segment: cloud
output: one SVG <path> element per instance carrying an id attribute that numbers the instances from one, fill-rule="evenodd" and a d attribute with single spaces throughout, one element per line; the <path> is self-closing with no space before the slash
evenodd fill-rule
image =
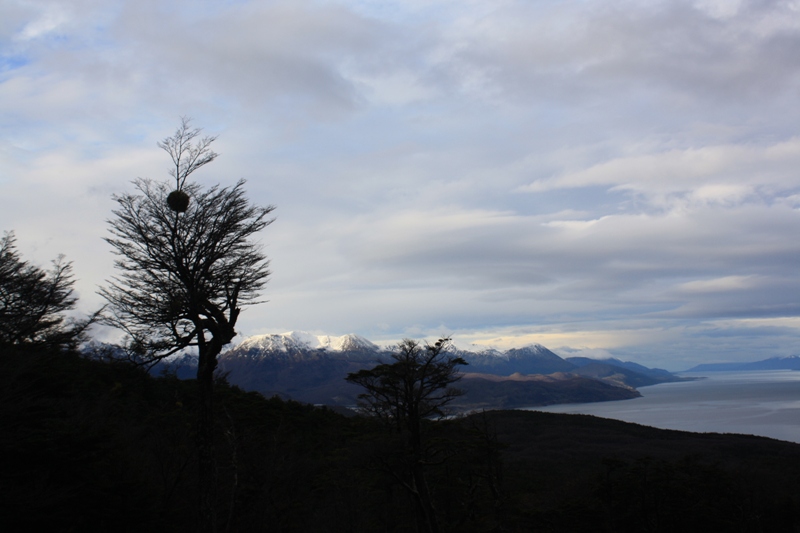
<path id="1" fill-rule="evenodd" d="M 167 161 L 155 143 L 172 132 L 180 115 L 187 114 L 218 139 L 220 158 L 197 175 L 203 185 L 243 178 L 253 202 L 278 205 L 277 221 L 262 236 L 274 273 L 265 297 L 271 302 L 245 311 L 240 325 L 244 334 L 301 329 L 334 335 L 355 332 L 380 340 L 452 333 L 459 339 L 509 346 L 535 342 L 562 349 L 623 355 L 673 368 L 691 360 L 800 350 L 788 332 L 795 331 L 800 214 L 800 140 L 797 136 L 800 14 L 792 2 L 742 1 L 599 2 L 358 1 L 188 2 L 70 0 L 55 2 L 5 2 L 0 8 L 0 227 L 16 230 L 21 252 L 42 265 L 62 252 L 75 261 L 82 306 L 90 310 L 101 303 L 94 292 L 113 271 L 113 260 L 102 240 L 114 193 L 127 191 L 133 177 L 166 177 Z M 788 319 L 781 328 L 721 327 L 720 322 Z M 771 345 L 764 331 L 776 331 Z"/>
<path id="2" fill-rule="evenodd" d="M 601 162 L 579 171 L 537 181 L 520 189 L 525 192 L 540 192 L 555 188 L 574 188 L 592 186 L 601 186 L 633 192 L 640 196 L 651 197 L 680 194 L 687 194 L 697 203 L 739 203 L 757 194 L 759 187 L 772 194 L 795 190 L 798 185 L 791 171 L 800 163 L 800 140 L 793 138 L 770 146 L 739 145 L 709 146 L 697 149 L 671 150 L 667 152 L 631 155 Z"/>
<path id="3" fill-rule="evenodd" d="M 688 293 L 710 293 L 732 291 L 742 290 L 754 287 L 758 281 L 752 276 L 727 276 L 725 277 L 707 280 L 697 280 L 681 284 L 677 287 L 680 291 Z"/>
<path id="4" fill-rule="evenodd" d="M 611 4 L 591 1 L 542 5 L 508 1 L 491 13 L 469 21 L 460 36 L 469 35 L 458 48 L 458 58 L 483 73 L 484 87 L 504 95 L 528 100 L 542 96 L 557 101 L 585 98 L 601 101 L 610 89 L 628 94 L 638 94 L 650 100 L 660 93 L 671 103 L 681 106 L 700 96 L 721 96 L 726 99 L 762 96 L 764 90 L 776 95 L 796 85 L 796 59 L 788 54 L 775 54 L 778 44 L 794 46 L 798 28 L 796 11 L 786 4 L 750 2 L 738 9 L 721 10 L 688 2 L 628 2 Z"/>

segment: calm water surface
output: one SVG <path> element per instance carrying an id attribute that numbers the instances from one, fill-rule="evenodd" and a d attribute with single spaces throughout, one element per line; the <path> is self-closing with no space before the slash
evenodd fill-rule
<path id="1" fill-rule="evenodd" d="M 670 383 L 640 388 L 641 398 L 620 401 L 583 404 L 572 404 L 530 408 L 539 411 L 563 413 L 588 414 L 661 428 L 700 432 L 737 433 L 758 435 L 800 443 L 800 371 L 762 371 L 758 372 L 739 372 L 683 373 L 678 375 L 689 377 L 707 377 L 702 380 L 688 382 Z"/>

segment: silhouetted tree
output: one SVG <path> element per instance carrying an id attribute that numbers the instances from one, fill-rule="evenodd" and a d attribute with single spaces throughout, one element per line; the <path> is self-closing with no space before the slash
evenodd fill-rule
<path id="1" fill-rule="evenodd" d="M 133 181 L 138 193 L 114 196 L 118 206 L 109 222 L 112 237 L 106 239 L 118 257 L 114 264 L 120 273 L 101 292 L 110 305 L 105 321 L 126 331 L 128 354 L 140 363 L 151 364 L 190 347 L 196 347 L 199 356 L 197 375 L 199 394 L 198 433 L 201 511 L 203 527 L 209 531 L 214 529 L 213 398 L 214 374 L 220 350 L 236 336 L 235 326 L 242 307 L 254 304 L 269 275 L 267 259 L 252 238 L 273 221 L 267 217 L 275 207 L 252 206 L 246 198 L 241 179 L 234 187 L 203 187 L 186 181 L 191 174 L 217 157 L 210 147 L 216 137 L 199 137 L 201 130 L 192 127 L 185 117 L 174 135 L 158 144 L 170 155 L 174 166 L 170 172 L 176 183 L 174 191 L 170 184 L 141 179 Z"/>
<path id="2" fill-rule="evenodd" d="M 17 251 L 13 232 L 7 232 L 0 241 L 0 345 L 36 345 L 63 349 L 76 347 L 84 338 L 86 330 L 95 320 L 96 316 L 81 320 L 71 320 L 63 314 L 74 309 L 77 299 L 73 294 L 74 279 L 72 273 L 72 263 L 64 261 L 62 255 L 53 261 L 51 270 L 44 270 L 23 260 Z"/>
<path id="3" fill-rule="evenodd" d="M 359 395 L 360 405 L 364 411 L 381 419 L 405 436 L 405 479 L 399 478 L 403 485 L 412 495 L 416 504 L 419 530 L 435 533 L 439 530 L 432 497 L 425 476 L 425 469 L 430 458 L 423 441 L 423 424 L 426 419 L 443 417 L 448 404 L 464 392 L 451 386 L 460 379 L 457 368 L 467 364 L 466 360 L 448 354 L 450 338 L 442 338 L 432 345 L 421 345 L 417 340 L 405 339 L 399 344 L 392 355 L 393 363 L 384 363 L 372 368 L 349 374 L 347 380 L 363 387 L 366 391 Z"/>

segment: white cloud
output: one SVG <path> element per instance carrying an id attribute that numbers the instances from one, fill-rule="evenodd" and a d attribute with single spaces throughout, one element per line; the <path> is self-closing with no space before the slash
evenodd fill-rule
<path id="1" fill-rule="evenodd" d="M 413 72 L 407 71 L 390 72 L 388 76 L 384 74 L 374 76 L 354 75 L 353 80 L 364 87 L 362 91 L 367 99 L 374 104 L 403 105 L 428 100 L 439 94 L 435 88 L 430 87 Z"/>
<path id="2" fill-rule="evenodd" d="M 632 191 L 643 195 L 654 194 L 694 192 L 697 199 L 730 198 L 744 199 L 754 187 L 793 188 L 799 185 L 791 170 L 800 164 L 800 139 L 793 138 L 772 145 L 756 146 L 749 144 L 714 146 L 626 156 L 604 161 L 582 170 L 533 182 L 522 190 L 528 192 L 539 192 L 557 188 L 572 188 L 596 185 Z"/>
<path id="3" fill-rule="evenodd" d="M 37 18 L 26 24 L 16 37 L 20 40 L 25 41 L 36 39 L 46 35 L 55 30 L 65 22 L 68 18 L 67 14 L 62 6 L 55 4 L 45 5 L 41 13 Z"/>
<path id="4" fill-rule="evenodd" d="M 694 4 L 696 7 L 712 17 L 720 19 L 730 19 L 738 14 L 742 6 L 744 0 L 697 0 Z"/>
<path id="5" fill-rule="evenodd" d="M 688 293 L 704 293 L 723 292 L 740 290 L 754 287 L 758 281 L 752 276 L 725 276 L 727 277 L 705 280 L 696 280 L 678 285 L 678 290 Z"/>
<path id="6" fill-rule="evenodd" d="M 102 240 L 114 193 L 128 190 L 130 178 L 165 176 L 166 161 L 154 143 L 172 132 L 179 115 L 186 114 L 219 138 L 220 159 L 198 176 L 204 184 L 246 178 L 253 201 L 278 204 L 278 220 L 263 236 L 275 271 L 263 305 L 242 314 L 242 331 L 253 333 L 301 329 L 334 335 L 353 332 L 395 340 L 405 335 L 453 333 L 460 339 L 518 345 L 528 343 L 670 361 L 748 355 L 749 348 L 782 353 L 798 345 L 782 332 L 769 349 L 760 328 L 719 326 L 717 321 L 794 319 L 800 204 L 800 139 L 795 134 L 800 112 L 794 104 L 800 83 L 800 12 L 789 2 L 519 2 L 242 1 L 234 3 L 76 0 L 64 2 L 7 2 L 0 12 L 0 138 L 0 229 L 16 229 L 21 252 L 42 264 L 62 252 L 75 261 L 82 301 L 89 307 L 99 302 L 93 292 L 110 274 L 113 260 Z"/>

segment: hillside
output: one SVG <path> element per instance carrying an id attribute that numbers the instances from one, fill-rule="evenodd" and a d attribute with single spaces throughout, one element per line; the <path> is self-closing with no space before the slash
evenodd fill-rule
<path id="1" fill-rule="evenodd" d="M 467 373 L 458 384 L 459 388 L 465 391 L 465 395 L 457 400 L 456 405 L 465 411 L 474 411 L 484 409 L 510 409 L 566 403 L 583 403 L 622 400 L 640 397 L 640 393 L 633 389 L 626 387 L 614 386 L 602 381 L 570 374 L 556 373 L 549 375 L 529 375 L 515 374 L 506 377 L 487 374 Z"/>
<path id="2" fill-rule="evenodd" d="M 503 456 L 510 506 L 517 511 L 511 525 L 511 530 L 554 532 L 593 531 L 623 532 L 726 531 L 796 531 L 800 524 L 800 445 L 755 436 L 727 434 L 704 434 L 665 430 L 584 415 L 568 415 L 527 411 L 500 411 L 487 414 L 499 442 L 504 443 Z"/>
<path id="3" fill-rule="evenodd" d="M 584 376 L 604 379 L 621 383 L 628 386 L 637 387 L 652 385 L 660 383 L 680 381 L 684 379 L 676 376 L 666 370 L 655 368 L 650 368 L 631 362 L 624 362 L 615 358 L 593 359 L 582 357 L 570 357 L 565 360 L 578 367 L 573 372 Z"/>
<path id="4" fill-rule="evenodd" d="M 442 532 L 531 531 L 555 532 L 796 531 L 800 523 L 800 445 L 758 437 L 669 431 L 588 416 L 516 411 L 490 411 L 424 426 L 430 443 L 437 443 L 446 459 L 429 466 Z M 73 354 L 0 350 L 0 506 L 4 532 L 51 531 L 196 532 L 196 453 L 193 432 L 196 394 L 194 381 L 152 377 L 129 365 L 86 360 Z M 344 417 L 327 410 L 248 393 L 220 382 L 217 386 L 216 441 L 219 531 L 260 532 L 414 531 L 413 506 L 397 480 L 380 466 L 397 459 L 396 434 L 366 418 Z"/>

